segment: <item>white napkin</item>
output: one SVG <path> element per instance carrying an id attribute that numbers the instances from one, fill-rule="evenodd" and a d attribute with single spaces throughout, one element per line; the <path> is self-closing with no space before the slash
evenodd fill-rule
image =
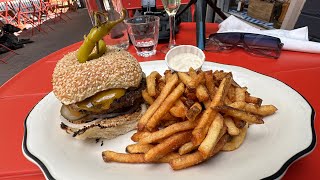
<path id="1" fill-rule="evenodd" d="M 261 30 L 248 24 L 237 18 L 232 15 L 229 17 L 221 23 L 219 24 L 219 28 L 218 33 L 227 32 L 243 32 L 261 34 L 267 35 L 279 38 L 283 44 L 284 44 L 283 49 L 287 50 L 304 52 L 313 53 L 320 53 L 320 43 L 309 41 L 308 36 L 308 27 L 304 27 L 292 30 L 279 30 L 281 29 L 273 30 Z"/>

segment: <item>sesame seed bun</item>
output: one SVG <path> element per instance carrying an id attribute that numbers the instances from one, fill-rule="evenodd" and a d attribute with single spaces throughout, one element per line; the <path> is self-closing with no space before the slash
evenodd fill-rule
<path id="1" fill-rule="evenodd" d="M 108 49 L 106 54 L 101 57 L 84 63 L 78 63 L 76 56 L 76 51 L 70 53 L 64 56 L 57 64 L 54 70 L 52 79 L 53 91 L 55 95 L 63 104 L 67 105 L 79 102 L 101 91 L 102 91 L 114 88 L 122 88 L 126 89 L 130 87 L 138 87 L 142 78 L 142 70 L 138 62 L 131 54 L 126 51 L 117 49 Z"/>

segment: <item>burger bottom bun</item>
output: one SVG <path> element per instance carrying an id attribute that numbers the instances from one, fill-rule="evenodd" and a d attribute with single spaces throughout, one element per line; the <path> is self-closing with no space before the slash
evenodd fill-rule
<path id="1" fill-rule="evenodd" d="M 140 110 L 130 114 L 128 114 L 107 119 L 98 122 L 98 123 L 85 127 L 81 129 L 77 129 L 68 127 L 63 127 L 61 128 L 67 131 L 65 132 L 72 134 L 75 138 L 83 140 L 89 138 L 97 138 L 112 139 L 120 135 L 126 134 L 127 133 L 137 128 L 137 123 L 143 114 L 141 110 Z"/>

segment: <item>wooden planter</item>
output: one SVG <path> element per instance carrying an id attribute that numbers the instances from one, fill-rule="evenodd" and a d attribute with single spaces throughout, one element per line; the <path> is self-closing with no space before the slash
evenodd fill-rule
<path id="1" fill-rule="evenodd" d="M 265 21 L 270 22 L 273 20 L 275 5 L 275 3 L 271 3 L 266 1 L 258 0 L 251 0 L 249 1 L 248 14 L 249 16 L 257 19 Z"/>

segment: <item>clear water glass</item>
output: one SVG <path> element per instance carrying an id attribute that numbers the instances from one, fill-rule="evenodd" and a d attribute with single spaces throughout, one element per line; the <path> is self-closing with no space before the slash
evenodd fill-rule
<path id="1" fill-rule="evenodd" d="M 130 37 L 131 41 L 135 48 L 138 55 L 144 57 L 148 57 L 153 55 L 156 54 L 156 48 L 158 43 L 160 18 L 156 16 L 150 16 L 147 15 L 143 16 L 138 16 L 131 18 L 125 20 L 125 24 L 127 25 L 127 30 Z"/>

